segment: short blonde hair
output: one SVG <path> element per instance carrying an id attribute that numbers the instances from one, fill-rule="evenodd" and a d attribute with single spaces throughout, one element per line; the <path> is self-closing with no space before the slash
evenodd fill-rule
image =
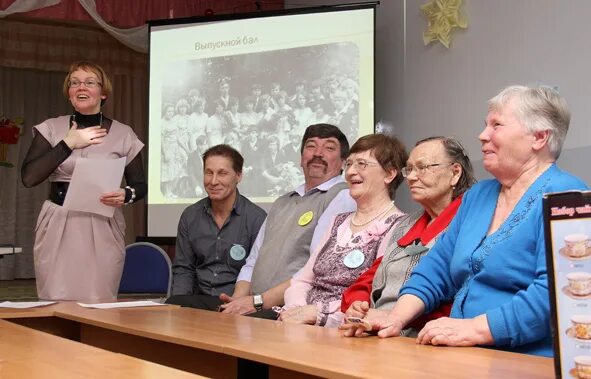
<path id="1" fill-rule="evenodd" d="M 112 85 L 110 80 L 103 68 L 97 64 L 91 62 L 83 61 L 79 61 L 71 64 L 67 75 L 65 78 L 63 85 L 63 93 L 67 100 L 69 97 L 69 86 L 72 73 L 78 70 L 82 70 L 94 73 L 101 84 L 101 94 L 107 98 L 101 100 L 101 107 L 104 104 L 112 92 Z"/>

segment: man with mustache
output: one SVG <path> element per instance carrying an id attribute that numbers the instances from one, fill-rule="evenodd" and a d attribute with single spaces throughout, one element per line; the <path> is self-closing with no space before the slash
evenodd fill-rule
<path id="1" fill-rule="evenodd" d="M 294 190 L 278 198 L 273 204 L 252 248 L 249 256 L 238 277 L 233 295 L 221 294 L 219 299 L 226 304 L 220 305 L 223 313 L 250 314 L 257 312 L 257 316 L 265 317 L 271 307 L 284 304 L 283 294 L 289 285 L 291 277 L 305 264 L 321 238 L 333 217 L 337 214 L 355 210 L 355 204 L 341 175 L 343 163 L 348 154 L 349 145 L 345 136 L 336 126 L 328 124 L 317 124 L 307 127 L 302 140 L 300 164 L 304 173 L 305 183 Z"/>

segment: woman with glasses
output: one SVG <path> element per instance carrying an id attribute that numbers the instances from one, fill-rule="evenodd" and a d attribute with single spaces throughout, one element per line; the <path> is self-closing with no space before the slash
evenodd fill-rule
<path id="1" fill-rule="evenodd" d="M 121 205 L 134 203 L 144 197 L 147 191 L 140 151 L 144 146 L 130 127 L 103 115 L 100 108 L 112 93 L 111 82 L 101 67 L 91 62 L 78 62 L 71 65 L 64 81 L 63 92 L 73 106 L 73 114 L 49 119 L 33 127 L 34 138 L 25 158 L 21 172 L 23 184 L 27 187 L 35 186 L 49 179 L 50 185 L 49 200 L 44 202 L 37 221 L 34 250 L 37 291 L 40 299 L 51 300 L 78 300 L 95 301 L 112 300 L 116 298 L 124 261 L 124 237 L 125 225 Z M 79 158 L 102 159 L 115 159 L 126 157 L 125 178 L 127 186 L 102 194 L 99 198 L 100 203 L 116 208 L 112 217 L 65 209 L 63 204 L 76 163 Z"/>
<path id="2" fill-rule="evenodd" d="M 378 259 L 369 270 L 362 274 L 357 281 L 344 292 L 341 307 L 342 311 L 348 316 L 369 318 L 387 315 L 398 299 L 400 290 L 421 258 L 427 254 L 441 234 L 446 230 L 461 204 L 463 194 L 474 182 L 472 165 L 461 144 L 455 138 L 439 137 L 432 137 L 418 141 L 410 154 L 406 166 L 402 168 L 402 174 L 406 178 L 412 199 L 421 205 L 421 209 L 400 223 L 390 241 L 390 246 L 382 259 Z M 442 307 L 431 314 L 419 319 L 403 332 L 406 336 L 415 335 L 427 320 L 449 315 L 449 303 L 444 303 Z"/>
<path id="3" fill-rule="evenodd" d="M 280 311 L 280 320 L 287 322 L 310 324 L 331 327 L 336 327 L 341 324 L 343 317 L 340 307 L 342 292 L 373 264 L 375 260 L 384 254 L 390 235 L 405 214 L 396 207 L 394 200 L 396 190 L 402 181 L 401 170 L 407 160 L 407 154 L 403 145 L 396 138 L 379 134 L 363 136 L 352 146 L 344 167 L 346 180 L 350 190 L 350 194 L 357 204 L 357 211 L 337 215 L 326 232 L 320 249 L 314 252 L 304 267 L 292 278 L 290 287 L 285 292 L 285 305 Z"/>
<path id="4" fill-rule="evenodd" d="M 463 196 L 462 205 L 445 233 L 417 266 L 400 292 L 401 296 L 387 316 L 374 318 L 368 313 L 369 328 L 383 337 L 397 336 L 413 319 L 436 308 L 444 301 L 454 299 L 450 316 L 429 321 L 418 334 L 417 343 L 423 344 L 457 346 L 493 346 L 498 349 L 552 357 L 552 344 L 544 227 L 542 212 L 542 198 L 545 193 L 587 189 L 586 184 L 576 177 L 558 168 L 555 163 L 560 153 L 570 123 L 570 113 L 563 97 L 555 90 L 549 87 L 510 86 L 489 101 L 484 130 L 479 135 L 485 168 L 495 178 L 477 183 Z M 365 330 L 354 326 L 346 333 L 360 335 Z"/>

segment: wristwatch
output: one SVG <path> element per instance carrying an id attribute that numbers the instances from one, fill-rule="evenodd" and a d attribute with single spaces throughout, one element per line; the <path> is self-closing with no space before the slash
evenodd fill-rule
<path id="1" fill-rule="evenodd" d="M 256 295 L 253 295 L 253 304 L 257 312 L 258 311 L 262 311 L 263 309 L 263 299 L 262 295 L 258 294 L 254 294 Z"/>

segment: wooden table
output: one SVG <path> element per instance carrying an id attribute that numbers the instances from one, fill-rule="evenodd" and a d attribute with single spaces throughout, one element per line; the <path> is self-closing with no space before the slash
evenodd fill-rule
<path id="1" fill-rule="evenodd" d="M 44 333 L 9 322 L 0 320 L 0 378 L 26 378 L 30 379 L 41 378 L 133 378 L 198 378 L 198 376 L 185 372 L 121 354 L 118 354 Z"/>
<path id="2" fill-rule="evenodd" d="M 87 344 L 210 377 L 235 377 L 237 357 L 269 364 L 271 377 L 292 378 L 298 377 L 373 378 L 394 377 L 398 379 L 411 378 L 554 378 L 552 359 L 481 348 L 455 348 L 416 345 L 413 339 L 405 338 L 380 339 L 376 337 L 360 338 L 344 338 L 334 329 L 297 325 L 185 308 L 171 307 L 112 309 L 85 309 L 73 303 L 60 303 L 48 307 L 26 310 L 14 310 L 0 309 L 0 318 L 9 319 L 17 323 Z"/>

